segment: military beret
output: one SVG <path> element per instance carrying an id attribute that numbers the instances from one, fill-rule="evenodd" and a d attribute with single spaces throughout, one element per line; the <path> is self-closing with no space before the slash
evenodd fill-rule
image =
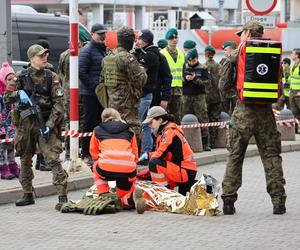
<path id="1" fill-rule="evenodd" d="M 300 52 L 300 48 L 294 48 L 293 51 Z"/>
<path id="2" fill-rule="evenodd" d="M 162 49 L 166 47 L 168 44 L 167 40 L 163 39 L 160 39 L 157 43 L 158 47 Z"/>
<path id="3" fill-rule="evenodd" d="M 191 40 L 186 40 L 183 45 L 183 47 L 187 49 L 191 49 L 196 47 L 196 42 L 195 42 Z"/>
<path id="4" fill-rule="evenodd" d="M 238 46 L 237 45 L 234 41 L 230 41 L 223 43 L 222 48 L 223 49 L 224 49 L 229 46 L 234 47 Z"/>
<path id="5" fill-rule="evenodd" d="M 167 39 L 165 40 L 170 40 L 178 36 L 178 32 L 177 29 L 173 28 L 172 28 L 168 30 L 165 37 Z"/>
<path id="6" fill-rule="evenodd" d="M 80 25 L 79 30 L 79 40 L 83 42 L 86 42 L 90 40 L 90 36 L 89 32 L 82 27 Z"/>
<path id="7" fill-rule="evenodd" d="M 214 54 L 216 53 L 216 51 L 214 47 L 210 45 L 209 45 L 205 47 L 205 52 L 210 52 Z"/>
<path id="8" fill-rule="evenodd" d="M 197 49 L 193 48 L 194 49 L 189 50 L 186 56 L 186 59 L 189 61 L 195 58 L 198 58 L 198 54 Z"/>
<path id="9" fill-rule="evenodd" d="M 248 22 L 244 25 L 240 31 L 236 32 L 236 35 L 241 36 L 242 32 L 246 30 L 254 31 L 255 32 L 262 35 L 264 32 L 264 28 L 259 22 L 255 21 L 250 21 Z"/>

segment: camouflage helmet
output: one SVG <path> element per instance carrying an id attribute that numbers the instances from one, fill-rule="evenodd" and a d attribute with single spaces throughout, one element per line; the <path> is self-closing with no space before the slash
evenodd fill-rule
<path id="1" fill-rule="evenodd" d="M 129 27 L 125 26 L 120 29 L 119 29 L 117 33 L 118 47 L 122 47 L 129 51 L 132 49 L 135 38 L 135 34 L 133 29 Z"/>
<path id="2" fill-rule="evenodd" d="M 30 59 L 34 57 L 34 56 L 38 56 L 44 54 L 45 52 L 49 52 L 49 50 L 44 48 L 41 45 L 37 44 L 33 44 L 35 45 L 31 45 L 27 51 L 28 60 L 29 59 Z"/>

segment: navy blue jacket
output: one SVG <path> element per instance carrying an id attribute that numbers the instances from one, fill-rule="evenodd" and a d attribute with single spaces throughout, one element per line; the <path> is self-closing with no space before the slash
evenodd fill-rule
<path id="1" fill-rule="evenodd" d="M 99 83 L 100 74 L 102 67 L 102 62 L 103 58 L 107 55 L 107 51 L 105 45 L 102 43 L 98 43 L 93 40 L 91 40 L 88 44 L 81 48 L 79 56 L 79 68 L 80 90 L 80 95 L 96 96 L 95 92 L 95 88 Z"/>

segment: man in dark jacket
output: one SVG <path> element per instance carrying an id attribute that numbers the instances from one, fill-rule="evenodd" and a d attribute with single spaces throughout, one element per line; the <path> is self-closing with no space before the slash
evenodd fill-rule
<path id="1" fill-rule="evenodd" d="M 82 99 L 84 112 L 84 132 L 92 132 L 94 128 L 101 122 L 101 115 L 103 108 L 99 102 L 96 96 L 95 92 L 95 88 L 99 83 L 102 61 L 105 56 L 106 56 L 107 52 L 105 44 L 105 34 L 106 30 L 104 26 L 100 24 L 93 24 L 91 31 L 91 41 L 85 46 L 80 50 L 79 61 L 80 94 Z M 82 143 L 82 159 L 87 162 L 92 163 L 89 152 L 90 137 L 84 137 Z"/>
<path id="2" fill-rule="evenodd" d="M 141 123 L 145 120 L 149 108 L 153 98 L 153 93 L 157 83 L 158 77 L 160 52 L 157 46 L 153 45 L 153 34 L 149 29 L 145 29 L 140 31 L 137 38 L 135 53 L 138 61 L 145 69 L 147 74 L 147 81 L 145 85 L 142 90 L 142 95 L 140 100 L 139 113 L 139 118 Z M 151 134 L 151 128 L 146 124 L 142 124 L 143 136 L 143 146 L 142 148 L 143 152 L 151 152 L 153 148 L 153 142 Z"/>

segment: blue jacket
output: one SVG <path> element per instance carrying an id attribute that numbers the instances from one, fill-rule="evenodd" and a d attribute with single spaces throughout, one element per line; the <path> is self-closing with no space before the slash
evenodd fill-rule
<path id="1" fill-rule="evenodd" d="M 88 44 L 81 48 L 79 56 L 79 68 L 80 90 L 80 95 L 96 96 L 95 92 L 95 88 L 99 83 L 100 74 L 102 67 L 102 62 L 103 58 L 107 55 L 107 51 L 105 45 L 102 43 L 98 43 L 93 40 L 91 40 Z"/>

